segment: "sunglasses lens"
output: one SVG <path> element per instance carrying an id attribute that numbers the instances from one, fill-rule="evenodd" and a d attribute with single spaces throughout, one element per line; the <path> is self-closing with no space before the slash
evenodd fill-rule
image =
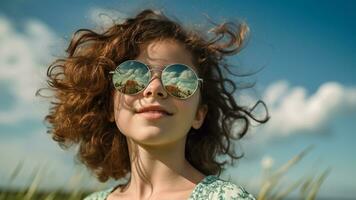
<path id="1" fill-rule="evenodd" d="M 162 82 L 167 92 L 171 95 L 176 97 L 180 99 L 185 99 L 193 95 L 196 90 L 197 90 L 198 86 L 198 78 L 195 72 L 190 68 L 184 65 L 180 64 L 173 64 L 175 65 L 171 65 L 164 70 L 162 74 Z"/>
<path id="2" fill-rule="evenodd" d="M 150 72 L 147 67 L 142 63 L 136 61 L 130 60 L 122 63 L 117 67 L 114 74 L 113 75 L 113 83 L 115 88 L 122 93 L 127 94 L 134 94 L 138 93 L 144 89 L 149 81 L 150 77 Z"/>
<path id="3" fill-rule="evenodd" d="M 113 76 L 113 83 L 115 88 L 122 93 L 132 95 L 136 94 L 144 90 L 149 82 L 151 77 L 151 73 L 146 65 L 140 62 L 133 60 L 129 60 L 122 63 L 117 67 Z M 198 78 L 195 72 L 189 67 L 185 65 L 181 64 L 174 64 L 165 68 L 162 73 L 161 77 L 162 83 L 168 93 L 173 96 L 180 99 L 186 99 L 193 95 L 197 89 L 199 83 Z"/>

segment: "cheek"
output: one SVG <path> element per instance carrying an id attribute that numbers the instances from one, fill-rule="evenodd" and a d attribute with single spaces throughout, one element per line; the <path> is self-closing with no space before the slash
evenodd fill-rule
<path id="1" fill-rule="evenodd" d="M 179 110 L 182 114 L 181 117 L 185 118 L 185 121 L 189 120 L 189 123 L 194 120 L 198 106 L 199 101 L 199 97 L 197 96 L 193 96 L 191 99 L 185 100 L 178 103 L 177 102 L 177 106 Z"/>
<path id="2" fill-rule="evenodd" d="M 134 107 L 133 108 L 133 103 L 135 99 L 136 98 L 126 95 L 124 95 L 118 92 L 115 92 L 114 97 L 114 112 L 116 116 L 118 112 L 118 111 L 126 109 L 128 110 L 132 110 Z"/>
<path id="3" fill-rule="evenodd" d="M 129 96 L 123 95 L 117 92 L 114 97 L 114 115 L 116 124 L 122 133 L 124 133 L 125 125 L 133 114 L 134 112 L 133 101 L 134 103 L 135 98 Z"/>

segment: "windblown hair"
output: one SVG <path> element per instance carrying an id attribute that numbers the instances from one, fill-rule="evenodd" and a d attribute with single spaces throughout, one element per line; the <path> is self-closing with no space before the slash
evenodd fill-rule
<path id="1" fill-rule="evenodd" d="M 79 144 L 77 158 L 96 174 L 100 182 L 106 182 L 109 178 L 118 179 L 124 178 L 130 171 L 131 166 L 126 138 L 118 129 L 113 118 L 114 113 L 113 100 L 114 89 L 109 72 L 122 62 L 129 59 L 134 59 L 140 54 L 140 45 L 157 40 L 172 39 L 183 44 L 191 54 L 198 74 L 204 81 L 201 90 L 201 98 L 200 105 L 208 105 L 208 112 L 202 127 L 196 130 L 192 128 L 188 133 L 185 154 L 186 159 L 197 169 L 205 175 L 220 174 L 226 164 L 242 157 L 243 153 L 237 156 L 233 146 L 233 141 L 242 138 L 248 130 L 250 123 L 250 118 L 260 123 L 265 123 L 269 119 L 268 112 L 265 118 L 258 120 L 252 114 L 252 109 L 238 105 L 233 95 L 237 88 L 234 81 L 226 77 L 226 73 L 237 76 L 229 68 L 225 61 L 225 57 L 235 55 L 244 47 L 249 31 L 248 26 L 244 23 L 229 23 L 215 24 L 209 35 L 196 30 L 186 28 L 159 12 L 148 10 L 144 10 L 134 17 L 113 25 L 100 33 L 89 29 L 80 29 L 75 32 L 67 49 L 67 55 L 54 61 L 47 70 L 49 88 L 53 93 L 50 110 L 45 119 L 51 125 L 47 131 L 62 148 L 68 148 L 74 144 Z M 233 125 L 239 119 L 241 127 L 237 134 L 233 133 L 235 129 Z M 225 160 L 218 160 L 217 156 L 225 156 Z M 262 100 L 255 104 L 261 103 L 266 107 Z"/>

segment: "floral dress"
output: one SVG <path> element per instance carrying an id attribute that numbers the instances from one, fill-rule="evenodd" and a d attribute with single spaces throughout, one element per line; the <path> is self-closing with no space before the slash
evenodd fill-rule
<path id="1" fill-rule="evenodd" d="M 205 177 L 202 181 L 198 183 L 192 192 L 188 200 L 255 200 L 255 198 L 250 194 L 242 187 L 234 184 L 228 181 L 224 181 L 213 175 L 210 175 Z M 111 188 L 103 191 L 96 192 L 86 197 L 84 200 L 105 200 L 108 196 L 115 188 Z"/>

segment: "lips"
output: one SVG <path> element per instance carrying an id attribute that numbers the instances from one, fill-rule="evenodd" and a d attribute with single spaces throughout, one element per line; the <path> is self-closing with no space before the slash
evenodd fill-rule
<path id="1" fill-rule="evenodd" d="M 157 105 L 150 105 L 152 106 L 147 106 L 137 110 L 137 113 L 162 113 L 166 115 L 172 115 L 174 114 L 168 111 L 168 110 L 161 106 Z"/>

